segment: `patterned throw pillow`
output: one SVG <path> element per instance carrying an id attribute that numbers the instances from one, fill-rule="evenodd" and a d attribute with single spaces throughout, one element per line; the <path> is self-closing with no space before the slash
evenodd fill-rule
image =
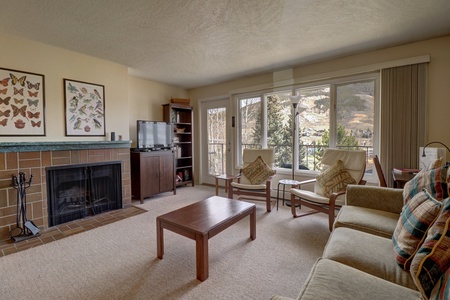
<path id="1" fill-rule="evenodd" d="M 275 174 L 275 170 L 274 172 L 264 161 L 261 157 L 262 156 L 258 156 L 255 161 L 254 161 L 247 166 L 243 168 L 243 175 L 253 184 L 259 184 L 263 182 L 271 176 Z"/>
<path id="2" fill-rule="evenodd" d="M 426 236 L 427 231 L 439 215 L 442 204 L 441 202 L 436 200 L 424 189 L 413 197 L 404 207 L 392 237 L 394 254 L 397 262 L 404 270 L 409 270 L 410 264 L 417 250 L 418 250 Z"/>
<path id="3" fill-rule="evenodd" d="M 425 189 L 429 192 L 431 196 L 437 200 L 441 200 L 448 197 L 447 166 L 430 170 L 423 170 L 418 173 L 414 178 L 405 184 L 403 191 L 403 196 L 404 204 L 407 204 L 416 194 Z"/>
<path id="4" fill-rule="evenodd" d="M 450 299 L 450 267 L 445 273 L 439 280 L 438 282 L 433 289 L 430 296 L 429 300 L 433 300 Z"/>
<path id="5" fill-rule="evenodd" d="M 444 165 L 445 167 L 445 164 L 443 158 L 443 157 L 440 158 L 435 160 L 428 166 L 427 170 L 430 170 L 443 167 Z"/>
<path id="6" fill-rule="evenodd" d="M 433 289 L 440 279 L 443 274 L 447 271 L 450 266 L 450 233 L 449 229 L 450 221 L 450 200 L 448 198 L 442 201 L 443 206 L 442 210 L 434 224 L 429 228 L 426 239 L 414 257 L 411 264 L 410 271 L 416 285 L 427 300 Z"/>
<path id="7" fill-rule="evenodd" d="M 356 182 L 346 170 L 344 164 L 340 159 L 335 164 L 331 166 L 320 174 L 319 175 L 316 180 L 324 196 L 329 197 L 332 193 L 340 191 L 345 190 L 347 185 L 352 184 L 356 184 Z"/>

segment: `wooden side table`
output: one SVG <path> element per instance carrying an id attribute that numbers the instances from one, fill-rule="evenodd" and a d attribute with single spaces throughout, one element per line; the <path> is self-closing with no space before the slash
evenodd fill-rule
<path id="1" fill-rule="evenodd" d="M 392 171 L 393 183 L 393 187 L 396 188 L 403 188 L 405 184 L 409 181 L 414 178 L 417 173 L 399 173 Z"/>
<path id="2" fill-rule="evenodd" d="M 216 196 L 218 196 L 218 179 L 225 180 L 225 190 L 226 194 L 228 191 L 229 185 L 228 187 L 229 179 L 232 179 L 236 176 L 232 175 L 223 174 L 215 176 L 215 188 Z"/>

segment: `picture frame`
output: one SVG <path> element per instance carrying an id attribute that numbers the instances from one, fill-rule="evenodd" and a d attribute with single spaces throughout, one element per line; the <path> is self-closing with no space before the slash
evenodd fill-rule
<path id="1" fill-rule="evenodd" d="M 69 79 L 64 79 L 65 116 L 66 136 L 105 136 L 105 88 L 103 85 L 85 82 Z"/>
<path id="2" fill-rule="evenodd" d="M 45 75 L 12 69 L 0 68 L 0 136 L 46 136 L 45 115 Z"/>

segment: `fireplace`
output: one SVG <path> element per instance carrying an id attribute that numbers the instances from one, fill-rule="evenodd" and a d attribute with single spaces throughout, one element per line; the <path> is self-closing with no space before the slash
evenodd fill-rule
<path id="1" fill-rule="evenodd" d="M 48 215 L 48 220 L 49 226 L 53 226 L 100 213 L 117 209 L 122 208 L 122 174 L 120 161 L 112 161 L 99 163 L 68 165 L 51 167 L 46 167 L 47 187 Z"/>

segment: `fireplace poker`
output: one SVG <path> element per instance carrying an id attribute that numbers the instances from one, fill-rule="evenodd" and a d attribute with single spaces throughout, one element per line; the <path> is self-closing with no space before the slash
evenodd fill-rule
<path id="1" fill-rule="evenodd" d="M 39 235 L 39 230 L 37 226 L 30 220 L 28 220 L 27 214 L 26 189 L 31 186 L 32 180 L 33 175 L 31 174 L 28 183 L 24 172 L 20 172 L 18 177 L 13 174 L 13 180 L 12 184 L 15 189 L 17 189 L 17 195 L 16 228 L 13 228 L 10 232 L 10 236 L 15 242 L 20 241 L 29 237 Z M 19 223 L 22 221 L 22 224 Z"/>

